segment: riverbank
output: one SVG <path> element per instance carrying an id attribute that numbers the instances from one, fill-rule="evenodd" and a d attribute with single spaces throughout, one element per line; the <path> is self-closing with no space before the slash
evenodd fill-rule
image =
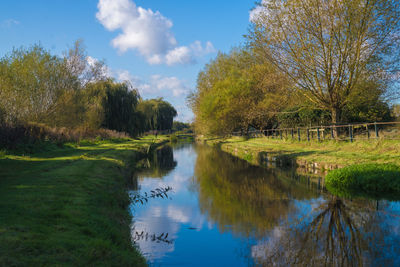
<path id="1" fill-rule="evenodd" d="M 130 233 L 131 217 L 127 208 L 130 202 L 127 192 L 127 178 L 131 177 L 135 163 L 145 156 L 151 144 L 156 145 L 168 140 L 160 136 L 154 144 L 154 137 L 147 137 L 139 140 L 125 139 L 93 142 L 89 141 L 65 144 L 61 147 L 49 143 L 36 147 L 33 154 L 15 151 L 0 151 L 0 266 L 55 265 L 84 266 L 146 266 L 145 258 L 131 244 Z"/>
<path id="2" fill-rule="evenodd" d="M 367 163 L 391 163 L 400 165 L 400 140 L 357 141 L 352 143 L 346 142 L 327 141 L 321 142 L 307 142 L 289 141 L 264 138 L 252 138 L 247 140 L 241 137 L 234 137 L 225 139 L 221 138 L 199 139 L 210 145 L 219 146 L 222 150 L 244 159 L 254 164 L 296 165 L 307 172 L 318 172 L 325 173 L 327 170 L 340 168 L 354 164 Z"/>

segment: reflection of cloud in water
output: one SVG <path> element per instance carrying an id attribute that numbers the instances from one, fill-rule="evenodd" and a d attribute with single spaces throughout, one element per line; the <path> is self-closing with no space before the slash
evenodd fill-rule
<path id="1" fill-rule="evenodd" d="M 174 240 L 178 238 L 179 232 L 184 224 L 189 224 L 184 226 L 184 228 L 193 228 L 198 231 L 202 229 L 206 219 L 197 209 L 193 209 L 192 205 L 159 205 L 151 206 L 151 202 L 135 216 L 132 228 L 132 240 L 143 231 L 146 234 L 160 236 L 161 234 L 168 235 L 168 240 L 173 242 L 159 242 L 149 239 L 148 240 L 142 239 L 135 240 L 143 254 L 151 261 L 162 258 L 168 253 L 174 251 L 175 247 Z M 207 225 L 209 229 L 211 225 Z"/>
<path id="2" fill-rule="evenodd" d="M 189 222 L 189 217 L 187 213 L 188 212 L 184 210 L 185 207 L 168 206 L 167 209 L 167 216 L 174 221 L 180 223 L 185 223 Z"/>
<path id="3" fill-rule="evenodd" d="M 142 212 L 139 216 L 135 216 L 135 221 L 132 227 L 132 238 L 134 238 L 137 233 L 141 233 L 142 231 L 150 235 L 154 234 L 156 235 L 160 235 L 163 233 L 168 233 L 169 240 L 173 240 L 177 237 L 176 233 L 178 232 L 179 228 L 179 224 L 165 216 L 165 207 L 159 206 L 149 207 Z M 153 242 L 150 240 L 146 240 L 140 239 L 136 241 L 136 242 L 144 255 L 150 260 L 161 258 L 167 253 L 174 251 L 174 243 Z"/>
<path id="4" fill-rule="evenodd" d="M 156 188 L 164 188 L 169 186 L 171 187 L 173 192 L 176 193 L 183 190 L 187 188 L 188 182 L 188 177 L 185 177 L 178 173 L 174 173 L 172 174 L 167 176 L 162 179 L 153 179 L 141 178 L 140 181 L 140 185 L 142 189 L 142 190 L 146 191 L 147 190 L 152 190 Z"/>

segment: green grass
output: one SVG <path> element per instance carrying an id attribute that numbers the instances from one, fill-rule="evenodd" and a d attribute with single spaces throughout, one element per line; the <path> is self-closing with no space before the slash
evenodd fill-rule
<path id="1" fill-rule="evenodd" d="M 242 151 L 255 154 L 262 152 L 274 153 L 301 161 L 313 163 L 320 163 L 320 165 L 331 164 L 341 167 L 354 164 L 369 163 L 391 163 L 400 165 L 400 141 L 396 140 L 385 140 L 357 141 L 352 143 L 346 142 L 326 141 L 318 143 L 314 142 L 283 140 L 260 138 L 253 138 L 246 140 L 243 138 L 236 137 L 227 139 L 211 139 L 205 142 L 218 145 L 224 150 L 230 152 L 235 149 Z"/>
<path id="2" fill-rule="evenodd" d="M 175 134 L 171 134 L 169 138 L 171 139 L 169 139 L 171 143 L 175 143 L 178 142 L 178 138 Z"/>
<path id="3" fill-rule="evenodd" d="M 48 143 L 29 148 L 32 154 L 25 154 L 26 149 L 22 148 L 17 151 L 2 151 L 0 157 L 0 266 L 46 266 L 50 265 L 65 266 L 141 266 L 146 264 L 144 259 L 131 243 L 130 230 L 131 217 L 127 208 L 130 202 L 127 192 L 126 177 L 132 174 L 128 170 L 143 156 L 150 144 L 154 142 L 154 137 L 149 137 L 138 140 L 83 141 L 78 144 L 66 144 L 61 147 Z M 158 142 L 164 139 L 159 137 Z"/>
<path id="4" fill-rule="evenodd" d="M 363 196 L 375 198 L 383 198 L 400 200 L 400 166 L 392 164 L 361 164 L 359 165 L 352 165 L 341 169 L 330 171 L 325 179 L 325 183 L 328 190 L 334 194 L 341 196 Z"/>

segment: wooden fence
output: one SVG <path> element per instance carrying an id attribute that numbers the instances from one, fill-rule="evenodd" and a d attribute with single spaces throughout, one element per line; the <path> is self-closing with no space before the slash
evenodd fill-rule
<path id="1" fill-rule="evenodd" d="M 234 136 L 263 137 L 286 140 L 310 141 L 315 140 L 319 141 L 328 140 L 337 140 L 353 142 L 355 140 L 366 140 L 377 139 L 400 140 L 400 122 L 376 122 L 374 123 L 361 123 L 337 125 L 307 127 L 285 128 L 280 128 L 264 130 L 258 130 L 246 132 L 235 132 L 231 134 Z"/>

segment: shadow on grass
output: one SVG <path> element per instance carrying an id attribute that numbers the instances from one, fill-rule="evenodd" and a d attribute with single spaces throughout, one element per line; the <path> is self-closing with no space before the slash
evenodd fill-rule
<path id="1" fill-rule="evenodd" d="M 127 208 L 130 202 L 126 189 L 126 183 L 124 175 L 124 169 L 119 162 L 124 162 L 137 153 L 134 149 L 125 151 L 104 148 L 92 149 L 87 145 L 78 148 L 70 146 L 59 148 L 55 151 L 41 152 L 27 156 L 17 153 L 4 155 L 6 158 L 0 159 L 0 234 L 0 266 L 49 265 L 56 265 L 60 263 L 73 266 L 91 266 L 95 265 L 114 266 L 145 266 L 145 261 L 136 249 L 131 245 L 129 224 L 131 220 Z"/>

